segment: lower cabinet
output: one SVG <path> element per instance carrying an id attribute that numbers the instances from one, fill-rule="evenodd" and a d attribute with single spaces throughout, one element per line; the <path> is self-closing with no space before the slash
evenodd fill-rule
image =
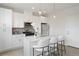
<path id="1" fill-rule="evenodd" d="M 12 48 L 22 48 L 23 46 L 23 34 L 21 35 L 13 35 L 12 38 Z"/>

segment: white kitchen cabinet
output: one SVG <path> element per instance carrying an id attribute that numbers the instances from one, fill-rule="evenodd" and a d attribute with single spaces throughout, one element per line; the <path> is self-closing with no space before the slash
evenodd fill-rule
<path id="1" fill-rule="evenodd" d="M 19 48 L 23 47 L 23 38 L 26 36 L 23 34 L 19 34 L 17 35 L 13 35 L 12 38 L 12 43 L 13 41 L 12 46 L 14 48 Z"/>
<path id="2" fill-rule="evenodd" d="M 15 12 L 13 12 L 13 20 L 12 24 L 13 22 L 13 27 L 22 28 L 24 27 L 24 17 L 23 13 Z"/>
<path id="3" fill-rule="evenodd" d="M 0 8 L 0 52 L 7 51 L 7 50 L 15 49 L 16 48 L 22 47 L 22 36 L 23 36 L 23 34 L 22 35 L 16 35 L 14 36 L 14 35 L 12 35 L 12 21 L 13 19 L 12 18 L 13 18 L 13 13 L 11 9 Z M 20 20 L 22 19 L 21 16 L 16 17 L 18 20 L 17 22 L 19 21 L 20 23 L 19 24 L 22 24 L 22 26 L 21 25 L 15 26 L 18 27 L 19 26 L 19 27 L 23 27 L 23 24 L 21 23 L 21 21 L 19 21 Z M 15 22 L 16 22 L 16 21 Z M 16 24 L 15 25 L 16 25 Z"/>
<path id="4" fill-rule="evenodd" d="M 3 8 L 0 8 L 0 51 L 3 50 L 10 48 L 11 48 L 11 43 L 12 31 L 12 10 Z"/>

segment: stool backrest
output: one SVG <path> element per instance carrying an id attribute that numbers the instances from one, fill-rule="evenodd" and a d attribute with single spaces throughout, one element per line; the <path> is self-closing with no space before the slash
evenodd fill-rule
<path id="1" fill-rule="evenodd" d="M 39 39 L 38 46 L 48 46 L 50 39 L 49 37 L 40 37 Z"/>
<path id="2" fill-rule="evenodd" d="M 58 41 L 60 41 L 64 40 L 64 36 L 63 35 L 59 35 L 57 38 Z"/>
<path id="3" fill-rule="evenodd" d="M 50 43 L 57 43 L 57 38 L 54 36 L 53 35 L 50 39 Z"/>

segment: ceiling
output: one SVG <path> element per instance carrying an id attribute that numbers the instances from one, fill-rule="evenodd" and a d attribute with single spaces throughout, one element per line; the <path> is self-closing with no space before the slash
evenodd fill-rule
<path id="1" fill-rule="evenodd" d="M 0 7 L 3 7 L 12 9 L 16 11 L 24 12 L 24 10 L 28 12 L 32 12 L 32 7 L 34 7 L 36 9 L 46 10 L 48 13 L 53 13 L 53 10 L 54 10 L 57 12 L 63 11 L 64 10 L 75 6 L 79 6 L 79 3 L 55 3 L 55 10 L 54 7 L 53 9 L 54 4 L 54 3 L 0 3 Z"/>

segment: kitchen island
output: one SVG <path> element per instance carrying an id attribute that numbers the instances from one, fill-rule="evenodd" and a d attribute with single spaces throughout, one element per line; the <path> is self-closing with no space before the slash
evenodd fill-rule
<path id="1" fill-rule="evenodd" d="M 32 46 L 37 43 L 38 39 L 35 38 L 37 37 L 31 36 L 28 36 L 24 37 L 23 43 L 24 49 L 24 56 L 33 56 L 33 51 L 32 53 L 33 49 L 32 51 Z"/>
<path id="2" fill-rule="evenodd" d="M 33 50 L 32 46 L 37 45 L 37 44 L 39 41 L 40 40 L 47 39 L 48 38 L 49 40 L 49 36 L 41 37 L 30 36 L 26 36 L 26 38 L 25 36 L 23 41 L 24 51 L 24 56 L 33 56 Z M 39 54 L 40 52 L 38 54 L 38 51 L 35 51 L 35 55 Z"/>

